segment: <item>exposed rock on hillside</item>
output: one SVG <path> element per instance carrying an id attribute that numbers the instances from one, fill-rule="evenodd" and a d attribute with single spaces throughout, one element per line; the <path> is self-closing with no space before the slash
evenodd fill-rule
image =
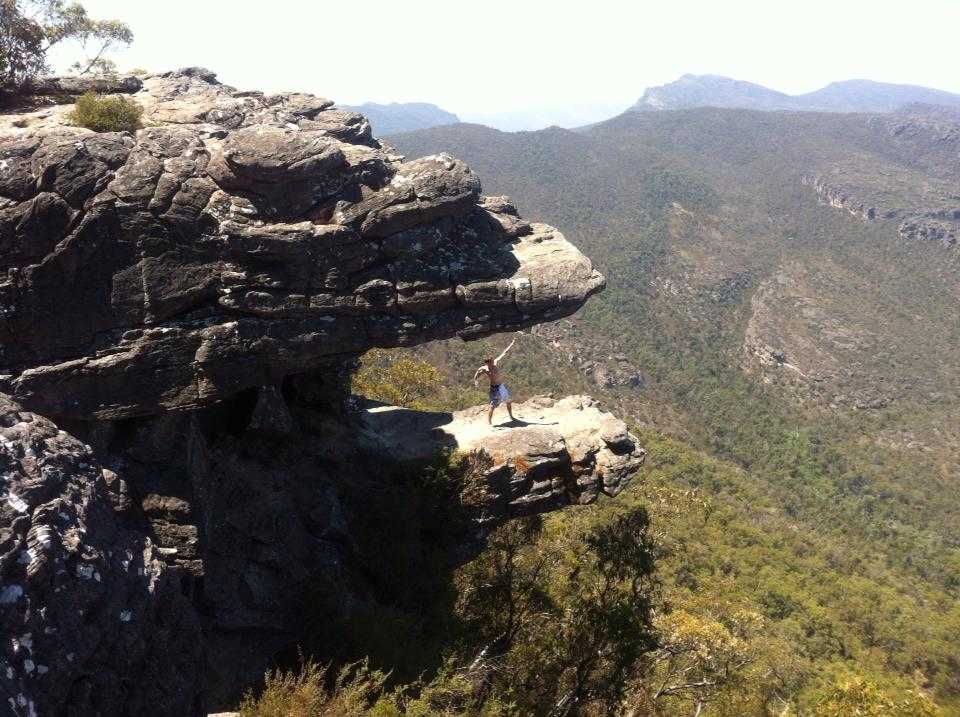
<path id="1" fill-rule="evenodd" d="M 956 221 L 960 216 L 960 209 L 953 221 L 923 217 L 918 217 L 909 219 L 900 224 L 898 228 L 898 235 L 904 240 L 915 240 L 936 241 L 945 247 L 953 247 L 957 242 L 957 237 L 960 230 L 960 222 Z"/>
<path id="2" fill-rule="evenodd" d="M 901 239 L 912 240 L 937 241 L 946 248 L 955 246 L 960 228 L 960 208 L 942 207 L 951 198 L 920 197 L 915 206 L 878 206 L 873 202 L 863 199 L 859 193 L 865 190 L 854 187 L 848 188 L 830 184 L 821 177 L 810 182 L 820 202 L 836 209 L 844 210 L 862 221 L 898 221 L 896 232 Z M 939 205 L 939 208 L 929 208 L 930 204 Z"/>
<path id="3" fill-rule="evenodd" d="M 876 207 L 869 205 L 856 197 L 846 189 L 828 184 L 823 178 L 816 178 L 811 183 L 819 201 L 834 208 L 845 210 L 855 217 L 868 221 L 880 218 L 891 219 L 897 217 L 897 210 L 889 210 L 881 215 Z"/>
<path id="4" fill-rule="evenodd" d="M 820 202 L 845 211 L 864 221 L 897 221 L 896 232 L 901 239 L 935 241 L 947 248 L 954 246 L 960 233 L 960 198 L 956 191 L 956 176 L 960 169 L 960 115 L 955 108 L 913 104 L 896 113 L 869 117 L 866 123 L 870 130 L 878 133 L 887 150 L 903 158 L 902 176 L 883 170 L 854 163 L 832 167 L 828 173 L 804 178 L 805 183 L 812 186 Z"/>
<path id="5" fill-rule="evenodd" d="M 531 332 L 542 338 L 565 357 L 568 362 L 600 388 L 627 387 L 636 388 L 641 387 L 644 383 L 642 374 L 624 353 L 618 351 L 609 345 L 600 345 L 587 341 L 583 336 L 571 336 L 568 326 L 563 321 L 550 324 L 538 326 Z"/>
<path id="6" fill-rule="evenodd" d="M 641 466 L 645 453 L 622 421 L 601 410 L 595 400 L 586 396 L 571 396 L 560 400 L 539 396 L 513 406 L 516 420 L 507 422 L 502 415 L 493 427 L 487 424 L 487 409 L 481 406 L 450 414 L 422 412 L 390 406 L 373 406 L 361 415 L 367 438 L 389 454 L 405 459 L 425 459 L 444 449 L 466 452 L 481 449 L 491 457 L 493 463 L 486 471 L 485 520 L 495 521 L 555 509 L 572 503 L 586 504 L 594 501 L 600 493 L 617 495 Z"/>
<path id="7" fill-rule="evenodd" d="M 304 640 L 305 622 L 321 624 L 333 656 L 344 638 L 334 630 L 360 611 L 391 602 L 391 560 L 416 573 L 432 537 L 414 480 L 381 447 L 359 439 L 345 397 L 352 359 L 367 348 L 402 346 L 455 336 L 471 339 L 571 314 L 605 283 L 590 261 L 550 226 L 524 222 L 507 197 L 482 197 L 478 178 L 465 163 L 443 154 L 405 161 L 374 138 L 366 118 L 312 95 L 238 92 L 199 67 L 92 89 L 130 93 L 144 107 L 145 128 L 134 134 L 93 132 L 67 125 L 62 95 L 91 88 L 60 80 L 39 83 L 51 98 L 0 120 L 0 457 L 7 490 L 0 529 L 0 617 L 11 640 L 0 657 L 0 681 L 12 713 L 188 715 L 235 705 L 240 693 Z M 638 468 L 643 454 L 622 424 L 581 397 L 572 402 L 542 400 L 529 410 L 556 417 L 556 426 L 524 426 L 471 443 L 504 456 L 486 476 L 490 492 L 482 515 L 465 516 L 463 544 L 429 547 L 453 564 L 468 557 L 484 525 L 618 492 Z"/>
<path id="8" fill-rule="evenodd" d="M 0 284 L 0 373 L 9 375 L 8 391 L 26 406 L 48 415 L 111 419 L 205 406 L 248 387 L 273 383 L 280 376 L 301 371 L 331 355 L 412 344 L 455 335 L 472 338 L 573 313 L 604 280 L 555 228 L 519 221 L 509 202 L 481 200 L 479 179 L 463 162 L 443 154 L 406 162 L 375 140 L 362 116 L 333 109 L 330 101 L 307 95 L 236 92 L 200 69 L 149 77 L 135 98 L 144 105 L 148 127 L 136 135 L 95 133 L 62 125 L 63 113 L 18 116 L 19 125 L 0 138 L 0 233 L 4 238 L 0 267 L 7 274 Z"/>
<path id="9" fill-rule="evenodd" d="M 73 714 L 133 714 L 182 715 L 194 708 L 198 687 L 199 619 L 180 589 L 179 577 L 160 560 L 157 546 L 140 532 L 124 527 L 118 514 L 130 499 L 124 479 L 99 465 L 90 447 L 0 395 L 0 472 L 4 479 L 5 498 L 0 508 L 0 618 L 6 638 L 0 661 L 0 700 L 6 715 L 58 715 L 68 704 Z"/>

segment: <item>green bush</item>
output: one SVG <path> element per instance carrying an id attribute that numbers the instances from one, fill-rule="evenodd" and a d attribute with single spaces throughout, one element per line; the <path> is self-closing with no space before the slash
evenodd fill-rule
<path id="1" fill-rule="evenodd" d="M 435 410 L 439 409 L 438 398 L 443 388 L 440 372 L 429 363 L 398 352 L 389 352 L 379 349 L 374 349 L 363 355 L 359 368 L 352 378 L 351 391 L 377 401 L 418 410 Z"/>
<path id="2" fill-rule="evenodd" d="M 384 688 L 386 677 L 382 672 L 371 671 L 364 662 L 343 667 L 333 680 L 329 668 L 307 659 L 299 672 L 274 671 L 266 674 L 264 691 L 257 698 L 251 691 L 246 694 L 240 707 L 240 717 L 289 717 L 293 715 L 307 717 L 339 717 L 347 715 L 390 715 L 399 714 L 396 709 L 391 709 L 393 701 Z"/>
<path id="3" fill-rule="evenodd" d="M 75 106 L 68 116 L 69 121 L 77 125 L 99 132 L 127 131 L 132 132 L 142 127 L 141 117 L 144 109 L 135 101 L 124 96 L 99 96 L 93 93 L 86 93 L 77 99 Z"/>

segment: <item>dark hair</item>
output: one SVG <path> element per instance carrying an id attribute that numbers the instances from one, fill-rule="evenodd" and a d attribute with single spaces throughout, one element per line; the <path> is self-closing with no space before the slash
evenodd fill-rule
<path id="1" fill-rule="evenodd" d="M 484 358 L 483 361 L 484 363 L 493 362 L 494 359 L 490 357 L 486 357 L 488 358 Z"/>

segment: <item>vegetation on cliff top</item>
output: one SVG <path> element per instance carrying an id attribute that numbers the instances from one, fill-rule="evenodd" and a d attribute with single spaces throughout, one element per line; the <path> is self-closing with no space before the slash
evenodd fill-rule
<path id="1" fill-rule="evenodd" d="M 72 41 L 79 45 L 83 56 L 70 68 L 80 74 L 108 74 L 115 71 L 115 67 L 106 54 L 113 46 L 130 44 L 134 36 L 127 25 L 117 20 L 94 20 L 80 3 L 61 0 L 0 0 L 0 86 L 21 87 L 48 70 L 47 56 L 52 46 Z"/>
<path id="2" fill-rule="evenodd" d="M 68 120 L 75 124 L 97 132 L 133 132 L 142 127 L 142 120 L 143 108 L 134 100 L 121 96 L 99 96 L 93 93 L 87 93 L 77 98 L 74 108 L 67 116 Z"/>

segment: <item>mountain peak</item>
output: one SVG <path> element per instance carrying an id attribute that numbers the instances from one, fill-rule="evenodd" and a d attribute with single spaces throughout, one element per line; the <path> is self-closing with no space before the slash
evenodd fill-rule
<path id="1" fill-rule="evenodd" d="M 781 110 L 834 112 L 890 112 L 910 103 L 920 103 L 950 107 L 960 107 L 960 96 L 949 92 L 912 85 L 886 83 L 865 79 L 852 79 L 832 82 L 820 89 L 806 94 L 790 95 L 753 83 L 719 75 L 696 75 L 687 73 L 673 82 L 647 89 L 631 110 L 644 111 L 686 109 L 697 107 L 723 107 L 772 111 Z"/>
<path id="2" fill-rule="evenodd" d="M 379 136 L 427 128 L 447 124 L 454 124 L 460 122 L 460 118 L 455 114 L 449 112 L 434 104 L 426 102 L 392 102 L 385 104 L 367 102 L 357 106 L 344 105 L 343 109 L 358 112 L 366 116 L 370 122 L 375 132 Z"/>

